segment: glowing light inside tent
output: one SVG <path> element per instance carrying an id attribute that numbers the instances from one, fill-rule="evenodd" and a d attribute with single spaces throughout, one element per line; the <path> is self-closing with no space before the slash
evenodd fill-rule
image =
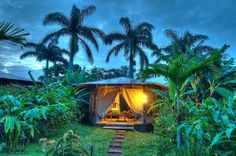
<path id="1" fill-rule="evenodd" d="M 148 99 L 147 100 L 147 95 L 143 94 L 143 102 L 144 104 L 147 103 Z"/>

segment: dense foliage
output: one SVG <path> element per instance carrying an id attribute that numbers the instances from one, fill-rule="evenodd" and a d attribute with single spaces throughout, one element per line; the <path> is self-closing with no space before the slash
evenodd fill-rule
<path id="1" fill-rule="evenodd" d="M 0 100 L 1 104 L 0 106 L 1 140 L 4 145 L 1 150 L 10 151 L 20 151 L 24 150 L 24 145 L 37 138 L 49 135 L 48 134 L 48 129 L 53 126 L 67 122 L 73 122 L 77 123 L 83 115 L 81 111 L 81 107 L 84 102 L 83 98 L 84 98 L 89 94 L 83 90 L 79 90 L 79 91 L 72 87 L 73 80 L 71 80 L 71 77 L 67 76 L 64 81 L 60 81 L 47 84 L 35 84 L 35 86 L 21 86 L 17 85 L 11 86 L 7 86 L 2 88 L 0 93 L 1 95 Z M 78 80 L 83 80 L 83 74 L 81 73 L 77 75 L 81 78 Z M 79 83 L 77 79 L 77 84 Z"/>
<path id="2" fill-rule="evenodd" d="M 158 151 L 158 154 L 163 155 L 163 154 L 174 153 L 178 155 L 213 155 L 218 154 L 231 155 L 235 155 L 236 124 L 235 117 L 236 112 L 235 77 L 236 71 L 235 66 L 231 59 L 224 57 L 225 50 L 229 47 L 226 45 L 219 49 L 215 49 L 213 53 L 207 58 L 203 59 L 199 56 L 195 55 L 190 59 L 188 55 L 181 52 L 178 46 L 174 45 L 173 49 L 176 51 L 174 56 L 164 64 L 155 64 L 144 70 L 143 76 L 146 77 L 162 75 L 169 80 L 169 88 L 168 92 L 163 92 L 158 90 L 154 90 L 161 98 L 156 101 L 151 109 L 156 109 L 158 113 L 156 115 L 156 132 L 158 136 L 157 143 L 158 148 L 166 149 L 163 151 Z M 192 49 L 187 53 L 195 53 Z M 174 146 L 175 142 L 177 145 L 177 151 Z"/>

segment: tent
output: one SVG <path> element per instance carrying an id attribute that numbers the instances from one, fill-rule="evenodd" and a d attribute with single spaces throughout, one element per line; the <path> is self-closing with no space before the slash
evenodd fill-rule
<path id="1" fill-rule="evenodd" d="M 151 104 L 156 100 L 156 94 L 152 90 L 152 88 L 163 90 L 167 90 L 166 86 L 157 83 L 149 82 L 142 82 L 142 81 L 124 77 L 115 78 L 98 81 L 89 82 L 80 84 L 80 87 L 85 87 L 91 89 L 90 106 L 90 112 L 91 118 L 94 124 L 96 124 L 105 121 L 108 113 L 110 113 L 110 117 L 115 114 L 120 117 L 123 112 L 127 112 L 128 109 L 134 117 L 132 121 L 135 121 L 140 124 L 144 122 L 149 121 L 149 116 L 145 117 L 146 109 Z M 121 111 L 121 97 L 127 106 L 125 111 Z M 132 120 L 125 120 L 126 123 Z M 117 118 L 113 121 L 119 121 Z M 107 120 L 110 121 L 112 120 Z"/>

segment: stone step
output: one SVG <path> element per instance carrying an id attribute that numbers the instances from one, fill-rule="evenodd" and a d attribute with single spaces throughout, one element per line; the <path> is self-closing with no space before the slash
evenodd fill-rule
<path id="1" fill-rule="evenodd" d="M 115 139 L 124 139 L 124 136 L 115 136 Z"/>
<path id="2" fill-rule="evenodd" d="M 120 143 L 116 143 L 114 142 L 109 145 L 111 148 L 122 148 L 122 144 Z"/>
<path id="3" fill-rule="evenodd" d="M 117 132 L 115 133 L 120 134 L 125 134 L 127 132 L 124 130 L 117 130 Z"/>
<path id="4" fill-rule="evenodd" d="M 122 154 L 120 154 L 108 153 L 108 155 L 106 156 L 122 156 Z"/>
<path id="5" fill-rule="evenodd" d="M 112 143 L 122 143 L 123 141 L 123 139 L 113 139 Z"/>
<path id="6" fill-rule="evenodd" d="M 122 150 L 120 149 L 109 149 L 108 152 L 109 154 L 113 153 L 111 154 L 121 154 L 122 152 Z"/>
<path id="7" fill-rule="evenodd" d="M 107 129 L 121 130 L 134 130 L 134 127 L 121 127 L 109 126 L 105 126 L 102 128 Z"/>

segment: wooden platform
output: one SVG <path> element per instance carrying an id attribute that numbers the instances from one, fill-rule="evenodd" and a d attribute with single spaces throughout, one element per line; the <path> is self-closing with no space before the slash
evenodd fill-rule
<path id="1" fill-rule="evenodd" d="M 122 122 L 106 121 L 102 121 L 98 123 L 97 124 L 98 127 L 104 127 L 102 128 L 107 129 L 122 130 L 135 130 L 134 127 L 134 125 L 140 124 L 142 123 L 138 121 L 130 122 Z"/>

